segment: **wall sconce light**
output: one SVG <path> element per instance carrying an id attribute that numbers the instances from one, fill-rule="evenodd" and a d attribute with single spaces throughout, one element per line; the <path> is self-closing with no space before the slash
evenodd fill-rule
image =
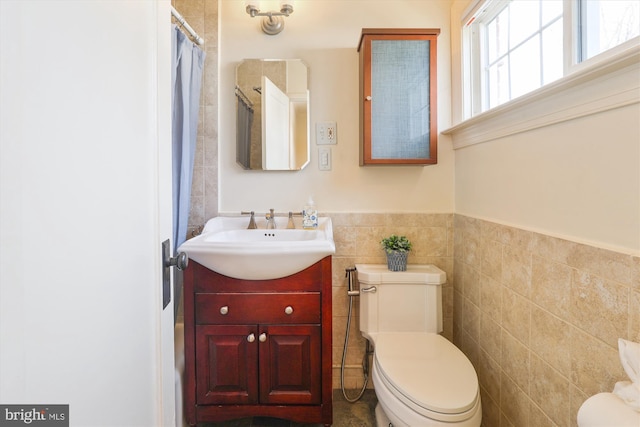
<path id="1" fill-rule="evenodd" d="M 284 27 L 284 16 L 288 17 L 293 11 L 293 0 L 286 0 L 281 2 L 281 8 L 279 12 L 277 11 L 261 12 L 259 8 L 259 2 L 255 0 L 245 1 L 246 11 L 251 17 L 262 16 L 263 18 L 261 25 L 263 32 L 269 35 L 274 35 L 280 33 Z"/>

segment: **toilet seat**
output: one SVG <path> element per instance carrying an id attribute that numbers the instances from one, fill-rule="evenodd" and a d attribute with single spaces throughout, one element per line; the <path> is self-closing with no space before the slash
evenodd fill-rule
<path id="1" fill-rule="evenodd" d="M 430 419 L 446 422 L 457 422 L 465 420 L 473 416 L 479 408 L 479 396 L 477 376 L 472 364 L 459 349 L 444 337 L 434 333 L 382 333 L 375 336 L 374 368 L 379 380 L 384 384 L 391 394 L 414 411 Z"/>

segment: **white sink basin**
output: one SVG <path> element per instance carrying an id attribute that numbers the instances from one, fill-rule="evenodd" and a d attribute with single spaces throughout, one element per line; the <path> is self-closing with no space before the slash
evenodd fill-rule
<path id="1" fill-rule="evenodd" d="M 317 230 L 286 229 L 287 218 L 276 218 L 277 229 L 247 229 L 249 217 L 215 217 L 208 221 L 200 235 L 189 240 L 180 246 L 179 251 L 185 251 L 190 259 L 214 271 L 229 277 L 250 280 L 262 280 L 286 277 L 307 268 L 327 256 L 335 253 L 335 247 L 331 219 L 326 217 L 320 217 Z M 260 222 L 258 227 L 265 227 Z"/>

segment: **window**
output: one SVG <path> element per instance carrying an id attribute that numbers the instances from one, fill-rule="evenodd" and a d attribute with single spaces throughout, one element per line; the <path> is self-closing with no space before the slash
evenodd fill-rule
<path id="1" fill-rule="evenodd" d="M 636 0 L 488 0 L 483 2 L 478 1 L 474 10 L 468 14 L 463 30 L 464 74 L 465 83 L 464 116 L 468 118 L 530 92 L 569 74 L 575 64 L 589 59 L 605 51 L 634 38 L 640 34 L 640 2 Z"/>
<path id="2" fill-rule="evenodd" d="M 510 1 L 491 19 L 486 24 L 482 42 L 486 46 L 484 71 L 489 90 L 487 102 L 489 109 L 537 88 L 562 76 L 562 46 L 556 42 L 562 39 L 562 5 L 561 0 Z"/>
<path id="3" fill-rule="evenodd" d="M 585 60 L 621 44 L 640 35 L 640 2 L 636 0 L 631 1 L 627 0 L 585 0 L 581 1 L 580 16 L 581 39 L 580 44 L 580 59 Z"/>

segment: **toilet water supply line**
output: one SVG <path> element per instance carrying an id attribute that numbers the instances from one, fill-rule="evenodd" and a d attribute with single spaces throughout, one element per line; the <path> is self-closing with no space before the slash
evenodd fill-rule
<path id="1" fill-rule="evenodd" d="M 353 298 L 360 295 L 360 291 L 356 290 L 353 290 L 353 275 L 356 271 L 356 268 L 345 268 L 348 287 L 347 292 L 349 299 L 348 315 L 346 328 L 341 367 L 341 391 L 346 401 L 353 403 L 359 400 L 363 395 L 366 389 L 368 382 L 369 364 L 370 345 L 368 339 L 366 342 L 366 349 L 362 363 L 364 383 L 362 388 L 355 397 L 351 398 L 347 396 L 344 383 L 344 376 L 348 344 L 353 304 Z"/>

